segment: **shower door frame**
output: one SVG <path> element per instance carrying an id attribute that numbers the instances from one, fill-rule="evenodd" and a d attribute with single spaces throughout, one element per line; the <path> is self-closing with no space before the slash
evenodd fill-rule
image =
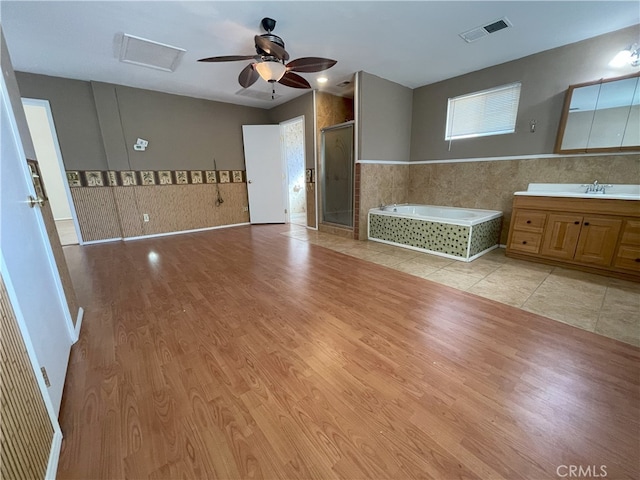
<path id="1" fill-rule="evenodd" d="M 355 231 L 356 216 L 355 205 L 355 175 L 356 153 L 356 124 L 355 119 L 342 123 L 325 127 L 321 129 L 321 137 L 320 162 L 321 170 L 318 178 L 320 181 L 320 191 L 321 197 L 318 203 L 321 209 L 317 208 L 318 218 L 318 222 L 327 225 Z M 351 202 L 352 222 L 351 226 L 330 222 L 324 221 L 326 196 L 325 175 L 325 138 L 323 134 L 327 131 L 340 129 L 350 126 L 352 130 L 351 167 L 352 171 L 351 186 Z"/>

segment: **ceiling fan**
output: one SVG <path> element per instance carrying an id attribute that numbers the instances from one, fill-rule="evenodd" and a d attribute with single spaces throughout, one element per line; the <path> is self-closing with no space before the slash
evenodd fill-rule
<path id="1" fill-rule="evenodd" d="M 335 65 L 338 61 L 317 57 L 305 57 L 296 59 L 286 63 L 290 58 L 285 48 L 284 40 L 272 33 L 275 27 L 276 21 L 270 18 L 262 18 L 261 25 L 267 33 L 254 36 L 257 55 L 237 55 L 219 56 L 199 59 L 198 62 L 223 62 L 249 60 L 255 60 L 241 71 L 238 77 L 238 81 L 242 87 L 247 88 L 254 84 L 260 77 L 274 86 L 276 82 L 289 87 L 307 89 L 312 87 L 307 80 L 294 72 L 310 73 L 325 70 Z M 275 90 L 273 86 L 272 99 L 275 99 Z"/>

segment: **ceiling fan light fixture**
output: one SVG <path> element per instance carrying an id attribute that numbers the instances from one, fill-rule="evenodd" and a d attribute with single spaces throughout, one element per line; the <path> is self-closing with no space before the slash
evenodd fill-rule
<path id="1" fill-rule="evenodd" d="M 325 76 L 321 76 L 317 78 L 317 82 L 321 84 L 323 84 L 327 82 L 328 80 L 329 79 Z"/>
<path id="2" fill-rule="evenodd" d="M 268 82 L 276 82 L 280 80 L 286 72 L 287 68 L 284 64 L 277 61 L 270 60 L 257 63 L 255 66 L 256 69 L 261 78 Z"/>

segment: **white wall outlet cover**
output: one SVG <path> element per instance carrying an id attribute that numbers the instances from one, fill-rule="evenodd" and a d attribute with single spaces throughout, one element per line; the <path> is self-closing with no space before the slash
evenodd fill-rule
<path id="1" fill-rule="evenodd" d="M 137 145 L 140 145 L 144 147 L 147 147 L 149 142 L 148 141 L 141 138 L 138 138 L 136 142 Z"/>
<path id="2" fill-rule="evenodd" d="M 133 146 L 134 150 L 139 151 L 145 151 L 146 149 L 146 147 L 142 145 L 138 144 L 134 144 Z"/>

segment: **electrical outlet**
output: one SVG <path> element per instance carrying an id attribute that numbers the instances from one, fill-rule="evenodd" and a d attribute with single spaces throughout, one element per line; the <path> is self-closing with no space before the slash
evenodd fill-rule
<path id="1" fill-rule="evenodd" d="M 143 214 L 143 221 L 145 222 L 149 222 L 149 214 L 145 214 L 147 213 Z"/>
<path id="2" fill-rule="evenodd" d="M 244 212 L 248 212 L 248 207 L 246 206 L 244 206 L 243 209 Z"/>

